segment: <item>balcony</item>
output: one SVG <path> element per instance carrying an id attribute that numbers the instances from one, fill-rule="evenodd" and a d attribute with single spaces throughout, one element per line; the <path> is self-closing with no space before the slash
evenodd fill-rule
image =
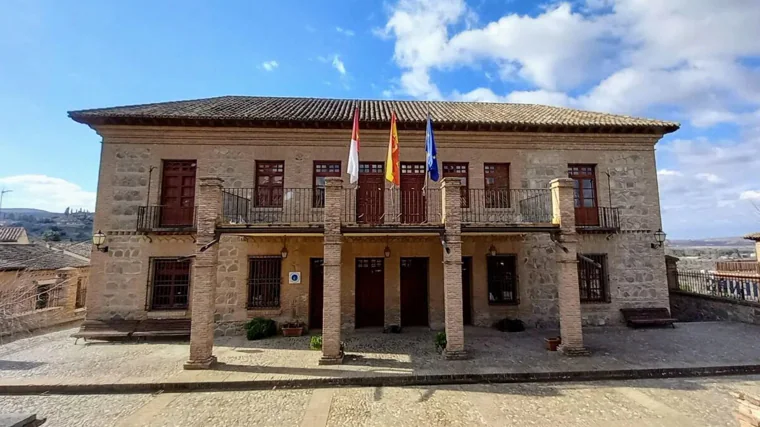
<path id="1" fill-rule="evenodd" d="M 552 207 L 551 190 L 547 189 L 462 189 L 462 220 L 463 230 L 468 227 L 507 228 L 552 227 Z"/>
<path id="2" fill-rule="evenodd" d="M 581 212 L 576 207 L 576 229 L 580 232 L 615 232 L 620 231 L 620 219 L 619 208 L 613 207 L 597 207 L 595 213 Z"/>
<path id="3" fill-rule="evenodd" d="M 138 210 L 136 230 L 140 232 L 192 232 L 196 230 L 197 208 L 193 206 L 189 207 L 179 207 L 158 205 L 156 206 L 140 206 Z"/>
<path id="4" fill-rule="evenodd" d="M 324 193 L 323 189 L 299 188 L 268 188 L 264 189 L 248 188 L 225 188 L 222 193 L 222 223 L 231 226 L 260 227 L 286 226 L 311 227 L 323 227 Z"/>
<path id="5" fill-rule="evenodd" d="M 432 188 L 411 190 L 396 188 L 387 189 L 379 185 L 376 190 L 371 190 L 348 188 L 342 189 L 342 202 L 344 206 L 342 221 L 343 226 L 364 228 L 375 227 L 401 227 L 405 226 L 432 227 L 442 227 L 442 192 L 440 188 Z"/>

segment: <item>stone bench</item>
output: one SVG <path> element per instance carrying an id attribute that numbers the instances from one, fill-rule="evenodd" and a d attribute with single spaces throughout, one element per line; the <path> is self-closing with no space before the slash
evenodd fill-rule
<path id="1" fill-rule="evenodd" d="M 624 308 L 620 310 L 627 325 L 634 328 L 638 327 L 655 326 L 670 326 L 675 327 L 674 322 L 677 320 L 671 317 L 668 309 L 663 307 L 658 308 Z"/>

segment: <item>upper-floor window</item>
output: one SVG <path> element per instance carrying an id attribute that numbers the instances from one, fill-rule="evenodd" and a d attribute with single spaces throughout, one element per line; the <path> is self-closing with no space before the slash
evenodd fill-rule
<path id="1" fill-rule="evenodd" d="M 314 161 L 313 188 L 313 207 L 324 207 L 325 199 L 325 181 L 327 177 L 341 177 L 341 161 Z"/>
<path id="2" fill-rule="evenodd" d="M 196 160 L 164 160 L 162 166 L 161 205 L 158 213 L 159 227 L 179 227 L 192 225 L 194 221 L 194 204 L 196 180 Z"/>
<path id="3" fill-rule="evenodd" d="M 284 165 L 284 161 L 256 161 L 256 186 L 255 205 L 258 207 L 282 207 L 283 203 Z"/>
<path id="4" fill-rule="evenodd" d="M 510 207 L 509 163 L 484 163 L 485 208 L 506 208 Z"/>
<path id="5" fill-rule="evenodd" d="M 443 177 L 455 177 L 460 179 L 461 183 L 461 206 L 465 208 L 469 207 L 469 197 L 468 174 L 468 163 L 462 163 L 444 162 L 442 165 L 443 173 Z"/>
<path id="6" fill-rule="evenodd" d="M 574 191 L 575 217 L 577 225 L 594 226 L 599 225 L 598 207 L 595 174 L 595 165 L 585 164 L 570 164 L 568 167 L 568 176 L 573 179 Z"/>

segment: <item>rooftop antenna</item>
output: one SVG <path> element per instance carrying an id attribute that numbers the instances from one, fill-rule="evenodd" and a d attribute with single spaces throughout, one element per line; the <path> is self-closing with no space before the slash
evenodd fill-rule
<path id="1" fill-rule="evenodd" d="M 2 218 L 2 202 L 4 194 L 8 193 L 13 191 L 13 190 L 2 188 L 4 189 L 0 190 L 0 218 Z"/>

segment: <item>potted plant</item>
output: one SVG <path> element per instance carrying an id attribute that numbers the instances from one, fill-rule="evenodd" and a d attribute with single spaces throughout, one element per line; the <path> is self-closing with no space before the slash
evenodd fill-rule
<path id="1" fill-rule="evenodd" d="M 561 337 L 550 337 L 552 338 L 547 338 L 545 339 L 546 345 L 548 351 L 557 351 L 558 346 L 561 344 Z"/>
<path id="2" fill-rule="evenodd" d="M 297 301 L 298 300 L 294 299 L 291 306 L 292 314 L 291 312 L 291 317 L 293 320 L 283 323 L 281 328 L 284 337 L 295 337 L 300 336 L 304 333 L 305 323 L 299 320 L 297 314 Z"/>
<path id="3" fill-rule="evenodd" d="M 440 353 L 442 353 L 445 349 L 447 344 L 447 340 L 446 333 L 444 332 L 439 332 L 435 334 L 434 341 L 436 348 L 436 350 Z"/>

